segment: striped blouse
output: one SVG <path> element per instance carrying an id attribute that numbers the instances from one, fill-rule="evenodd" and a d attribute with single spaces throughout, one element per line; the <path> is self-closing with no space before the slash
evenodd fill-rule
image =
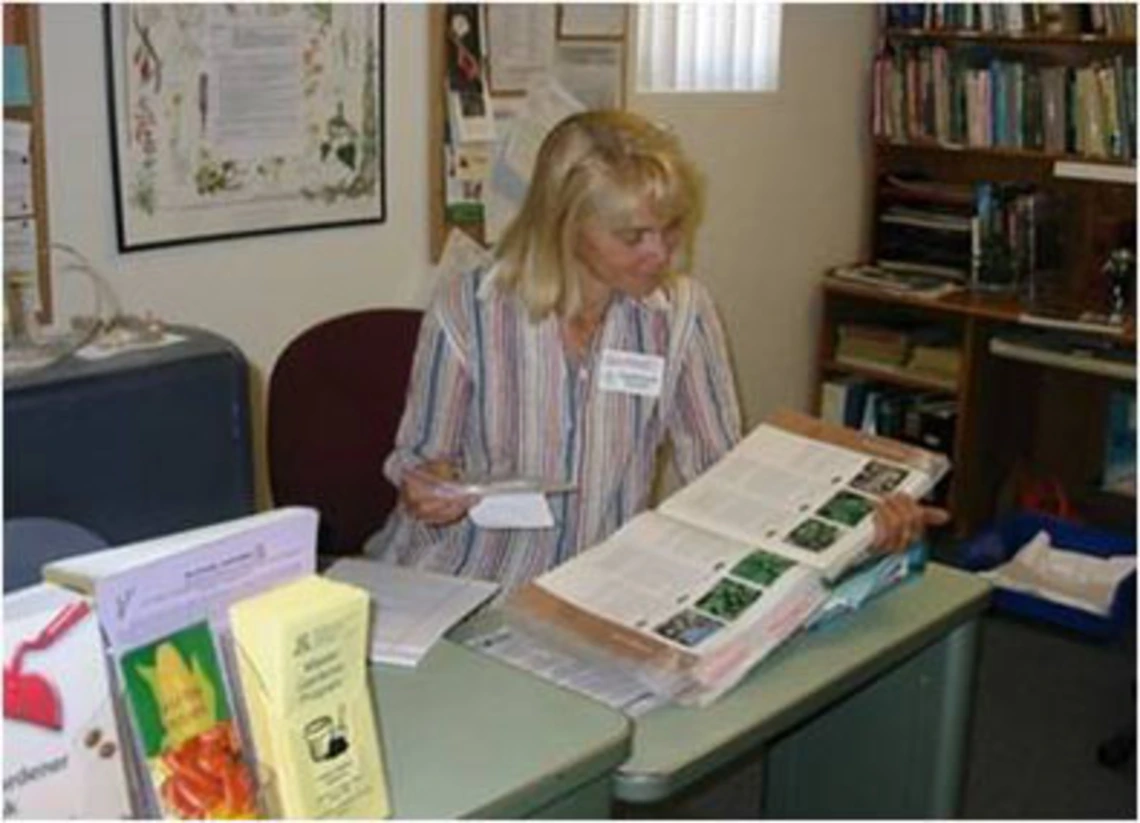
<path id="1" fill-rule="evenodd" d="M 683 276 L 668 290 L 660 289 L 642 300 L 616 295 L 588 352 L 579 360 L 566 357 L 558 318 L 553 314 L 535 324 L 518 298 L 495 287 L 493 271 L 477 270 L 445 281 L 426 312 L 418 342 L 405 411 L 398 431 L 395 450 L 385 462 L 384 473 L 397 486 L 406 466 L 430 459 L 447 459 L 459 466 L 465 477 L 533 477 L 575 484 L 576 492 L 548 496 L 556 526 L 537 530 L 483 530 L 466 518 L 447 526 L 432 526 L 413 519 L 398 506 L 382 530 L 370 539 L 366 551 L 388 561 L 433 571 L 499 581 L 502 595 L 604 539 L 649 504 L 657 450 L 667 438 L 672 441 L 676 471 L 686 483 L 724 455 L 740 438 L 741 421 L 723 332 L 707 289 L 699 282 Z M 656 355 L 666 359 L 661 392 L 657 398 L 602 390 L 597 381 L 602 352 L 607 349 Z"/>

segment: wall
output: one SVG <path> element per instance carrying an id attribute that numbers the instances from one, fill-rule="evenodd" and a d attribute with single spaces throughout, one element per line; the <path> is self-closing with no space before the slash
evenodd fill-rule
<path id="1" fill-rule="evenodd" d="M 202 325 L 230 338 L 247 354 L 254 372 L 255 438 L 261 499 L 266 500 L 262 449 L 264 380 L 281 348 L 300 330 L 323 318 L 368 305 L 420 305 L 426 296 L 427 251 L 425 9 L 417 5 L 387 4 L 386 120 L 389 218 L 385 224 L 207 243 L 119 255 L 116 251 L 105 89 L 101 6 L 48 4 L 42 10 L 50 222 L 53 238 L 77 246 L 107 275 L 128 313 L 152 312 L 167 321 Z M 862 5 L 793 5 L 785 8 L 781 90 L 771 95 L 663 95 L 633 98 L 632 107 L 673 123 L 707 174 L 710 203 L 698 250 L 698 269 L 711 285 L 722 309 L 732 343 L 747 418 L 754 421 L 779 404 L 805 407 L 809 397 L 818 276 L 828 265 L 858 257 L 863 231 L 868 151 L 860 124 L 865 123 L 874 7 Z M 89 310 L 84 291 L 60 283 L 61 316 Z"/>
<path id="2" fill-rule="evenodd" d="M 787 4 L 784 8 L 779 91 L 761 95 L 653 95 L 635 99 L 634 107 L 673 124 L 708 177 L 708 209 L 697 252 L 696 271 L 711 285 L 729 331 L 746 419 L 754 424 L 779 405 L 808 408 L 816 340 L 818 276 L 830 266 L 859 258 L 867 231 L 863 218 L 869 202 L 869 136 L 863 127 L 869 112 L 869 75 L 874 42 L 874 5 Z"/>

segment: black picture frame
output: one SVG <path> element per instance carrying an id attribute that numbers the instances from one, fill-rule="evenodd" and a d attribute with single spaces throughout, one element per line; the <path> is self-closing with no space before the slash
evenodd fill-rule
<path id="1" fill-rule="evenodd" d="M 281 6 L 275 19 L 258 19 L 255 6 L 240 4 L 105 4 L 103 8 L 108 109 L 117 243 L 120 253 L 296 231 L 385 223 L 387 216 L 385 97 L 385 10 L 382 4 L 316 4 Z M 257 60 L 278 61 L 273 72 L 259 72 Z M 271 138 L 252 127 L 268 121 Z M 287 80 L 294 74 L 279 67 L 296 67 L 297 87 Z M 224 120 L 217 112 L 234 111 L 236 116 Z M 158 49 L 172 47 L 170 60 Z M 260 78 L 273 87 L 262 92 Z"/>

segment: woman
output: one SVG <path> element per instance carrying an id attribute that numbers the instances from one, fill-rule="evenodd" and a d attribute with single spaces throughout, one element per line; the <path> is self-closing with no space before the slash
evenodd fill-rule
<path id="1" fill-rule="evenodd" d="M 401 489 L 401 505 L 366 550 L 404 565 L 502 582 L 503 594 L 599 542 L 648 505 L 659 446 L 669 439 L 678 476 L 686 483 L 722 457 L 741 437 L 741 421 L 723 332 L 707 289 L 673 267 L 675 255 L 688 259 L 702 204 L 698 177 L 674 136 L 632 113 L 611 111 L 576 114 L 556 126 L 541 146 L 526 201 L 497 248 L 492 265 L 444 283 L 424 318 L 404 416 L 384 473 Z M 464 516 L 477 499 L 457 493 L 442 479 L 521 476 L 574 485 L 573 491 L 548 496 L 556 525 L 550 529 L 484 530 Z M 942 516 L 900 496 L 880 505 L 880 546 L 900 550 Z"/>

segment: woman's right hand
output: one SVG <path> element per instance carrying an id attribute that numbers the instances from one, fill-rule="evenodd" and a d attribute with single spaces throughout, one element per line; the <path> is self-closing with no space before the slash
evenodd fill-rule
<path id="1" fill-rule="evenodd" d="M 430 460 L 404 470 L 400 491 L 400 500 L 407 512 L 414 518 L 430 525 L 448 525 L 461 519 L 478 500 L 478 496 L 459 493 L 446 482 L 458 479 L 459 473 L 454 464 L 444 460 Z"/>

